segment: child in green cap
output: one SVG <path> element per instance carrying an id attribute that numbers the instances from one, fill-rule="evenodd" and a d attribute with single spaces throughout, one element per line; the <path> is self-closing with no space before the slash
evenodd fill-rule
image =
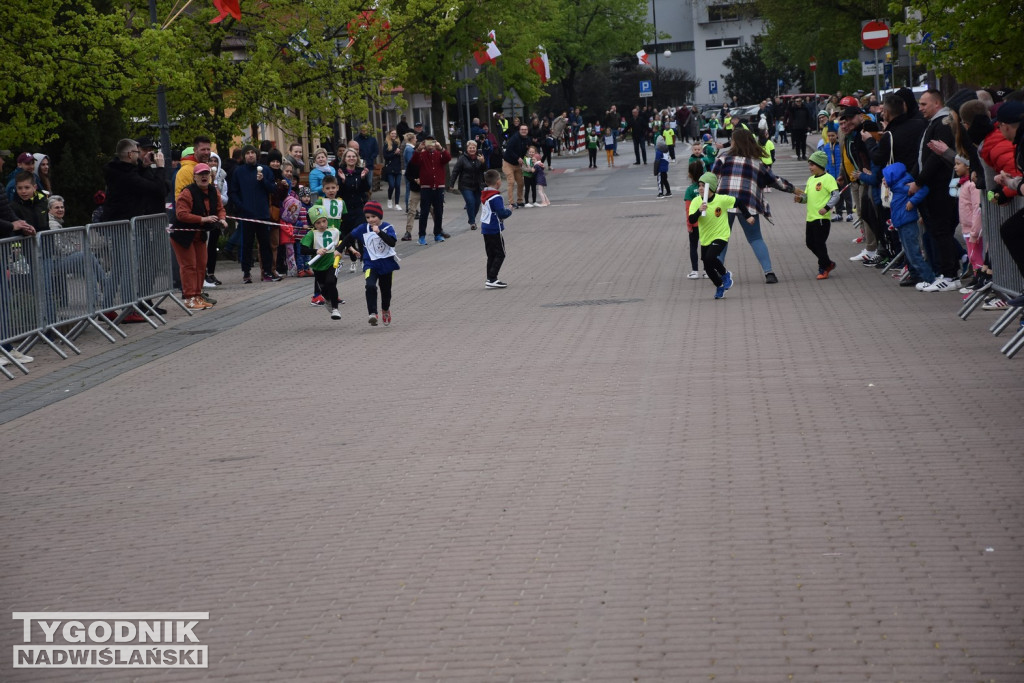
<path id="1" fill-rule="evenodd" d="M 805 241 L 807 247 L 818 259 L 818 280 L 828 279 L 829 275 L 836 267 L 836 263 L 829 258 L 826 243 L 829 236 L 832 216 L 831 211 L 839 201 L 840 195 L 836 179 L 826 172 L 827 156 L 824 151 L 818 150 L 808 157 L 808 166 L 812 173 L 807 182 L 805 190 L 796 189 L 794 202 L 807 204 Z"/>
<path id="2" fill-rule="evenodd" d="M 729 224 L 728 211 L 735 207 L 747 222 L 752 224 L 754 219 L 745 206 L 737 202 L 736 198 L 716 193 L 718 185 L 718 177 L 708 171 L 698 178 L 698 197 L 691 201 L 688 219 L 689 224 L 698 228 L 702 260 L 707 274 L 716 287 L 715 299 L 722 299 L 726 291 L 733 286 L 732 273 L 726 270 L 720 259 L 722 252 L 726 249 L 731 232 Z"/>

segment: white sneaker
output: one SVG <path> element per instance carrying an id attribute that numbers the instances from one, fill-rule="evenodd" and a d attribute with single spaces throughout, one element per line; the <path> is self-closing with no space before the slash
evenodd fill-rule
<path id="1" fill-rule="evenodd" d="M 10 364 L 10 361 L 5 357 L 1 355 L 0 356 L 0 367 L 2 367 Z"/>
<path id="2" fill-rule="evenodd" d="M 700 277 L 700 273 L 695 270 L 690 272 L 687 276 L 688 279 L 699 279 Z"/>
<path id="3" fill-rule="evenodd" d="M 393 201 L 389 199 L 387 203 L 387 207 L 388 209 L 392 209 L 393 207 Z"/>
<path id="4" fill-rule="evenodd" d="M 525 206 L 527 208 L 533 208 L 535 204 L 531 203 L 526 203 Z"/>
<path id="5" fill-rule="evenodd" d="M 214 289 L 218 286 L 216 284 L 207 280 L 204 280 L 204 288 L 207 289 Z"/>
<path id="6" fill-rule="evenodd" d="M 351 273 L 355 273 L 356 271 L 357 264 L 356 262 L 352 262 L 350 266 L 349 272 Z"/>
<path id="7" fill-rule="evenodd" d="M 961 284 L 959 280 L 953 280 L 943 276 L 938 276 L 935 281 L 923 289 L 924 292 L 938 292 L 951 290 L 955 291 L 959 289 Z"/>
<path id="8" fill-rule="evenodd" d="M 341 319 L 341 315 L 338 309 L 334 308 L 331 312 L 331 318 L 334 320 L 339 320 Z"/>
<path id="9" fill-rule="evenodd" d="M 30 363 L 34 361 L 34 357 L 29 356 L 16 350 L 11 350 L 10 354 L 14 359 L 21 363 Z"/>
<path id="10" fill-rule="evenodd" d="M 863 261 L 869 254 L 868 250 L 862 249 L 860 253 L 854 256 L 849 259 L 851 261 Z"/>

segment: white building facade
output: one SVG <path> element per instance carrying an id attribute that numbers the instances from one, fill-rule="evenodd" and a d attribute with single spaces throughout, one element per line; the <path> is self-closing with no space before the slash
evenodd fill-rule
<path id="1" fill-rule="evenodd" d="M 661 38 L 644 46 L 645 50 L 653 56 L 649 60 L 660 68 L 685 70 L 697 80 L 694 100 L 697 104 L 729 102 L 730 97 L 725 88 L 724 75 L 729 71 L 722 64 L 733 48 L 753 44 L 755 38 L 763 33 L 764 24 L 757 16 L 755 8 L 748 2 L 726 2 L 722 0 L 649 0 L 648 21 L 655 25 L 658 34 L 669 34 L 668 38 Z M 665 56 L 666 49 L 671 52 L 670 56 Z M 753 103 L 739 102 L 744 105 Z"/>

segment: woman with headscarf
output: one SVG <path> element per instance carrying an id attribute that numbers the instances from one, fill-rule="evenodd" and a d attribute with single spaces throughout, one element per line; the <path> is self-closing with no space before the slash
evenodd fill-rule
<path id="1" fill-rule="evenodd" d="M 744 128 L 737 128 L 732 131 L 731 145 L 714 163 L 712 172 L 719 176 L 718 193 L 735 197 L 738 203 L 747 207 L 755 221 L 751 224 L 740 221 L 744 234 L 763 270 L 766 284 L 778 283 L 778 279 L 773 270 L 767 246 L 761 234 L 760 214 L 770 221 L 770 208 L 763 196 L 765 187 L 774 186 L 785 192 L 794 193 L 794 186 L 788 181 L 775 175 L 762 161 L 765 156 L 765 149 L 758 144 L 752 133 Z M 730 229 L 734 221 L 734 214 L 729 214 Z"/>

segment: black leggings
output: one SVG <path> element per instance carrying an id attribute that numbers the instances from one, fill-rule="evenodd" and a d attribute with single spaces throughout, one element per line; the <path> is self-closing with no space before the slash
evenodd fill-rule
<path id="1" fill-rule="evenodd" d="M 698 269 L 699 230 L 697 226 L 694 226 L 691 232 L 688 233 L 689 239 L 689 244 L 691 268 L 692 271 L 697 271 Z"/>
<path id="2" fill-rule="evenodd" d="M 337 279 L 335 275 L 335 269 L 332 267 L 325 270 L 314 270 L 314 275 L 315 281 L 320 290 L 321 295 L 326 298 L 332 309 L 337 308 L 339 300 L 339 296 L 337 288 Z M 333 255 L 328 254 L 320 258 L 333 260 Z"/>
<path id="3" fill-rule="evenodd" d="M 831 221 L 828 219 L 820 219 L 806 222 L 805 239 L 805 243 L 808 249 L 817 257 L 819 271 L 823 271 L 829 268 L 832 262 L 829 257 L 826 244 L 828 238 L 830 233 Z"/>
<path id="4" fill-rule="evenodd" d="M 596 167 L 597 149 L 588 147 L 589 166 Z"/>
<path id="5" fill-rule="evenodd" d="M 537 203 L 537 180 L 536 175 L 530 176 L 524 176 L 524 201 L 527 203 Z M 530 199 L 532 191 L 532 199 Z"/>
<path id="6" fill-rule="evenodd" d="M 217 249 L 222 229 L 218 227 L 210 229 L 207 242 L 207 258 L 206 273 L 212 276 L 215 272 L 217 257 Z"/>
<path id="7" fill-rule="evenodd" d="M 393 273 L 381 274 L 371 268 L 366 271 L 366 282 L 365 286 L 367 307 L 368 313 L 373 314 L 377 313 L 377 289 L 379 285 L 381 296 L 381 307 L 385 312 L 390 310 L 392 291 Z"/>
<path id="8" fill-rule="evenodd" d="M 798 159 L 806 159 L 806 148 L 807 130 L 793 130 L 792 133 L 793 146 L 796 152 Z"/>
<path id="9" fill-rule="evenodd" d="M 659 193 L 663 193 L 667 195 L 671 195 L 671 190 L 668 178 L 667 172 L 659 172 Z"/>
<path id="10" fill-rule="evenodd" d="M 487 281 L 493 281 L 498 279 L 498 275 L 506 255 L 502 236 L 500 232 L 492 234 L 483 234 L 487 259 L 486 266 L 486 277 Z"/>
<path id="11" fill-rule="evenodd" d="M 714 284 L 718 287 L 723 286 L 723 280 L 726 270 L 719 257 L 728 245 L 728 242 L 724 240 L 714 240 L 710 244 L 701 246 L 701 258 L 704 264 L 705 271 Z"/>

